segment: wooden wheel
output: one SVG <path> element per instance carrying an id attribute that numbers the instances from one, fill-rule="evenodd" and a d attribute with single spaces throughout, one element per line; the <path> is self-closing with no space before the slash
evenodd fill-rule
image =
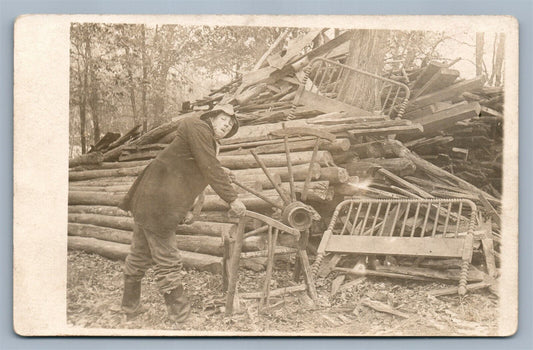
<path id="1" fill-rule="evenodd" d="M 311 170 L 316 160 L 319 146 L 321 142 L 332 142 L 337 138 L 333 134 L 309 128 L 300 127 L 286 128 L 283 124 L 283 129 L 277 130 L 270 133 L 272 135 L 278 137 L 283 137 L 284 141 L 287 168 L 289 177 L 289 193 L 286 193 L 275 180 L 272 174 L 261 159 L 259 155 L 253 150 L 250 151 L 258 164 L 278 194 L 281 199 L 283 204 L 276 203 L 253 189 L 236 181 L 233 182 L 238 186 L 258 197 L 280 210 L 282 222 L 300 231 L 304 231 L 310 228 L 313 220 L 320 220 L 320 216 L 316 210 L 309 205 L 304 203 L 307 199 L 312 174 Z M 308 170 L 306 177 L 299 201 L 297 199 L 291 160 L 291 152 L 288 138 L 295 136 L 315 136 L 316 138 Z"/>

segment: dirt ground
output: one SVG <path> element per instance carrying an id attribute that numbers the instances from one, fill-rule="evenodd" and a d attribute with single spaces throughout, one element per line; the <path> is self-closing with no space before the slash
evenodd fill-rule
<path id="1" fill-rule="evenodd" d="M 230 317 L 224 317 L 224 295 L 221 291 L 222 277 L 218 275 L 194 270 L 183 271 L 183 281 L 191 299 L 192 311 L 190 319 L 184 324 L 175 324 L 167 320 L 163 299 L 157 291 L 151 269 L 143 281 L 142 303 L 149 308 L 147 312 L 129 320 L 119 311 L 123 283 L 122 262 L 109 260 L 100 256 L 77 251 L 68 251 L 67 320 L 69 325 L 94 328 L 175 330 L 201 332 L 223 332 L 229 335 L 236 332 L 252 335 L 329 335 L 404 336 L 423 335 L 427 336 L 452 335 L 462 336 L 494 334 L 497 330 L 498 298 L 486 290 L 472 291 L 462 298 L 457 295 L 433 297 L 427 295 L 427 291 L 447 287 L 447 284 L 363 277 L 346 288 L 341 287 L 332 297 L 331 292 L 332 280 L 338 275 L 331 273 L 327 278 L 316 280 L 319 302 L 317 306 L 312 306 L 308 297 L 304 294 L 273 298 L 270 303 L 271 307 L 259 314 L 256 299 L 240 299 L 239 312 Z M 239 291 L 255 291 L 264 274 L 240 269 Z M 388 304 L 408 317 L 402 317 L 376 311 L 361 304 L 365 298 Z M 286 263 L 280 262 L 283 266 L 277 266 L 275 277 L 280 286 L 288 285 L 292 275 Z M 344 285 L 351 281 L 347 278 Z"/>

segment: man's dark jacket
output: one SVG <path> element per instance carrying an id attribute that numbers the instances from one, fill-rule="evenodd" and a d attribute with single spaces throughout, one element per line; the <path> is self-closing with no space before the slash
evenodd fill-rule
<path id="1" fill-rule="evenodd" d="M 162 151 L 158 155 L 135 181 L 121 204 L 120 208 L 131 211 L 135 221 L 139 224 L 158 233 L 173 232 L 178 224 L 182 222 L 186 214 L 191 208 L 195 199 L 205 188 L 209 184 L 222 199 L 229 203 L 236 199 L 237 195 L 216 156 L 216 142 L 213 129 L 209 120 L 205 121 L 194 115 L 183 118 L 178 124 L 177 135 L 170 145 Z"/>

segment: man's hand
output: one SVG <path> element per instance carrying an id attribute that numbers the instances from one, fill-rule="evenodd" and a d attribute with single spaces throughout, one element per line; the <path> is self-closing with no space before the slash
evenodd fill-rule
<path id="1" fill-rule="evenodd" d="M 233 183 L 236 179 L 236 178 L 232 171 L 229 169 L 225 167 L 223 167 L 223 169 L 225 173 L 228 177 L 229 178 L 231 183 Z"/>
<path id="2" fill-rule="evenodd" d="M 183 224 L 188 225 L 189 225 L 195 222 L 195 217 L 193 213 L 194 212 L 188 211 L 183 221 Z"/>
<path id="3" fill-rule="evenodd" d="M 234 215 L 238 217 L 241 217 L 245 215 L 246 209 L 245 205 L 239 199 L 235 199 L 234 201 L 230 203 L 230 214 Z"/>

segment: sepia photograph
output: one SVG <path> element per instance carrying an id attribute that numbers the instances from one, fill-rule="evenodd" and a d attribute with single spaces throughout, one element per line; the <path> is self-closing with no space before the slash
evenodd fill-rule
<path id="1" fill-rule="evenodd" d="M 61 22 L 67 35 L 62 70 L 69 100 L 60 100 L 68 114 L 62 117 L 63 140 L 68 140 L 68 165 L 63 161 L 66 199 L 55 238 L 64 240 L 64 255 L 55 257 L 64 265 L 60 295 L 64 316 L 61 334 L 87 335 L 306 336 L 506 336 L 516 331 L 517 311 L 518 162 L 517 157 L 518 25 L 509 17 L 387 17 L 373 18 L 314 16 L 321 20 L 268 16 L 231 16 L 232 22 L 213 16 L 160 18 L 78 16 Z"/>

